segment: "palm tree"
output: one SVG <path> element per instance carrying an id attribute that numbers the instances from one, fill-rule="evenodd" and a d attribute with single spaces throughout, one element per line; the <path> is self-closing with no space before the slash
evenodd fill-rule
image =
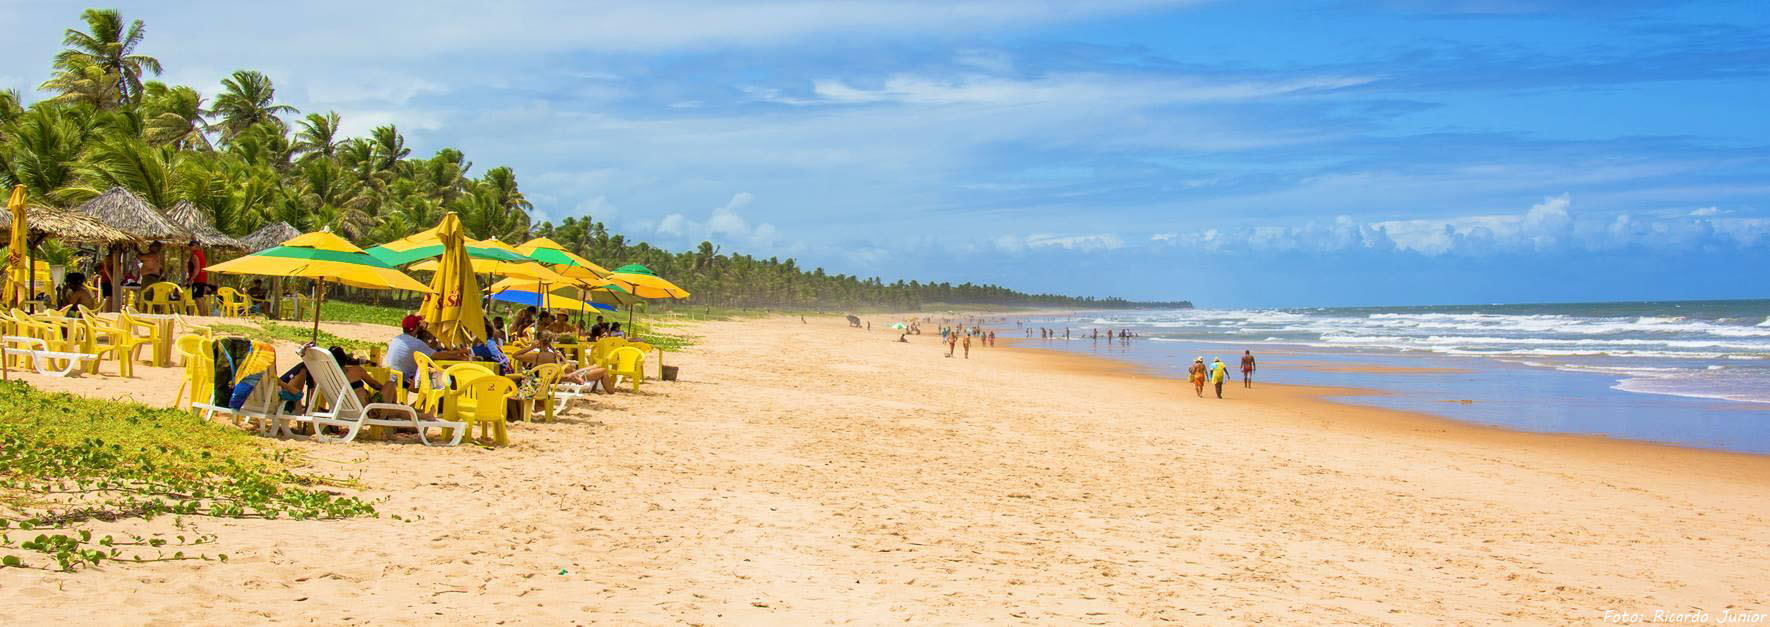
<path id="1" fill-rule="evenodd" d="M 412 151 L 405 147 L 403 136 L 399 133 L 394 125 L 385 125 L 374 128 L 371 132 L 370 144 L 373 150 L 375 164 L 379 170 L 393 170 L 400 161 L 408 157 Z"/>
<path id="2" fill-rule="evenodd" d="M 158 82 L 151 82 L 146 85 L 144 102 L 141 108 L 145 119 L 145 137 L 154 144 L 171 145 L 187 150 L 211 150 L 212 146 L 206 134 L 210 126 L 203 116 L 203 98 L 197 91 L 187 86 L 170 87 Z"/>
<path id="3" fill-rule="evenodd" d="M 338 134 L 341 117 L 336 111 L 330 111 L 325 114 L 310 113 L 299 122 L 300 129 L 296 134 L 295 150 L 305 159 L 316 156 L 329 159 L 334 157 L 340 142 Z"/>
<path id="4" fill-rule="evenodd" d="M 77 104 L 84 104 L 101 109 L 109 106 L 115 102 L 115 78 L 89 59 L 76 57 L 65 60 L 57 60 L 56 65 L 59 71 L 50 79 L 39 85 L 38 89 L 60 92 L 53 100 Z"/>
<path id="5" fill-rule="evenodd" d="M 275 90 L 271 80 L 262 73 L 249 70 L 238 70 L 222 82 L 224 90 L 217 98 L 209 114 L 217 117 L 222 141 L 227 142 L 256 125 L 267 123 L 276 125 L 280 130 L 286 127 L 278 115 L 298 112 L 294 107 L 275 103 Z"/>
<path id="6" fill-rule="evenodd" d="M 108 90 L 115 99 L 106 99 L 108 103 L 135 103 L 141 94 L 143 74 L 150 71 L 157 76 L 163 71 L 160 62 L 154 57 L 133 53 L 144 37 L 144 23 L 139 19 L 129 23 L 126 30 L 124 20 L 116 9 L 88 9 L 80 16 L 92 32 L 88 33 L 68 28 L 64 36 L 64 45 L 69 47 L 56 55 L 55 66 L 66 70 L 90 65 L 96 66 L 109 82 Z"/>
<path id="7" fill-rule="evenodd" d="M 0 90 L 0 125 L 8 123 L 23 114 L 24 110 L 19 92 L 13 89 Z M 0 141 L 5 137 L 0 134 Z"/>
<path id="8" fill-rule="evenodd" d="M 511 210 L 531 211 L 534 207 L 519 190 L 514 171 L 506 166 L 500 166 L 488 170 L 481 181 L 493 189 L 499 205 Z"/>
<path id="9" fill-rule="evenodd" d="M 0 147 L 0 162 L 11 182 L 25 185 L 32 196 L 51 199 L 60 203 L 67 204 L 91 197 L 78 189 L 76 168 L 90 133 L 89 128 L 64 105 L 53 103 L 40 103 L 8 122 L 0 132 L 7 139 Z"/>
<path id="10" fill-rule="evenodd" d="M 180 199 L 179 188 L 180 162 L 185 154 L 172 146 L 151 146 L 140 138 L 127 136 L 110 136 L 99 141 L 91 148 L 89 158 L 79 169 L 85 192 L 97 195 L 99 191 L 114 186 L 120 186 L 133 192 L 149 204 L 163 210 L 169 209 Z"/>

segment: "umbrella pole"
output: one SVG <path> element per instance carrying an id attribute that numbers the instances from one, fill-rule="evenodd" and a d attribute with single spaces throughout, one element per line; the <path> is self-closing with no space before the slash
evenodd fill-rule
<path id="1" fill-rule="evenodd" d="M 322 300 L 324 296 L 324 278 L 316 279 L 314 292 L 313 333 L 311 341 L 317 345 L 317 338 L 319 330 L 319 325 L 320 317 L 319 313 Z"/>

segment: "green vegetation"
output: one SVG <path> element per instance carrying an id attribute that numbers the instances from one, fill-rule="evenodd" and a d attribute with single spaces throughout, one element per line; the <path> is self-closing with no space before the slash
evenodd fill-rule
<path id="1" fill-rule="evenodd" d="M 203 553 L 216 539 L 190 529 L 189 517 L 329 519 L 377 515 L 370 503 L 313 487 L 330 482 L 291 470 L 297 460 L 238 429 L 202 420 L 182 411 L 40 391 L 20 382 L 0 382 L 0 531 L 0 566 L 70 570 L 109 561 L 129 562 L 227 558 Z M 94 522 L 153 518 L 163 515 L 176 515 L 181 534 L 117 537 L 96 534 L 90 527 Z"/>
<path id="2" fill-rule="evenodd" d="M 239 336 L 259 341 L 285 341 L 304 344 L 314 337 L 312 327 L 277 323 L 268 321 L 257 321 L 256 326 L 223 323 L 209 326 L 218 333 Z M 353 353 L 364 353 L 380 343 L 343 338 L 322 330 L 318 334 L 317 344 L 322 347 L 339 346 Z"/>
<path id="3" fill-rule="evenodd" d="M 278 101 L 272 77 L 243 68 L 222 79 L 222 90 L 209 103 L 197 89 L 150 80 L 164 70 L 158 60 L 145 53 L 144 23 L 127 20 L 116 10 L 88 9 L 80 15 L 84 28 L 65 31 L 66 49 L 53 59 L 50 78 L 39 86 L 57 95 L 24 108 L 17 91 L 0 91 L 0 185 L 24 184 L 35 201 L 71 207 L 118 185 L 164 210 L 185 199 L 204 211 L 220 229 L 237 237 L 279 220 L 305 231 L 328 228 L 364 248 L 415 233 L 437 223 L 446 212 L 457 212 L 471 236 L 517 242 L 542 235 L 609 267 L 640 262 L 692 292 L 694 306 L 913 310 L 932 302 L 996 306 L 1009 305 L 1090 308 L 1131 306 L 1127 301 L 1022 293 L 992 285 L 884 281 L 799 267 L 795 260 L 724 254 L 710 241 L 691 251 L 673 252 L 626 240 L 589 216 L 536 225 L 531 223 L 532 205 L 519 188 L 514 170 L 495 166 L 474 177 L 471 163 L 461 151 L 445 147 L 429 157 L 415 157 L 395 124 L 376 127 L 365 137 L 343 137 L 338 112 L 301 112 Z M 339 296 L 356 301 L 383 297 L 345 288 Z M 382 321 L 379 314 L 364 314 L 365 321 Z"/>
<path id="4" fill-rule="evenodd" d="M 321 321 L 332 322 L 365 323 L 398 326 L 401 319 L 409 312 L 411 308 L 394 307 L 338 301 L 328 301 L 322 306 Z"/>

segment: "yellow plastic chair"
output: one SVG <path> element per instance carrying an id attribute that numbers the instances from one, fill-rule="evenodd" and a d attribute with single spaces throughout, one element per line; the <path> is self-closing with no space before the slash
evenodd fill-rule
<path id="1" fill-rule="evenodd" d="M 124 329 L 132 336 L 139 339 L 152 350 L 163 342 L 161 326 L 152 322 L 135 318 L 126 310 L 118 314 L 118 327 Z M 146 336 L 136 334 L 137 330 L 146 331 Z M 154 363 L 159 364 L 157 353 L 154 359 Z"/>
<path id="2" fill-rule="evenodd" d="M 434 375 L 442 371 L 430 357 L 421 353 L 414 352 L 413 356 L 416 364 L 415 379 L 417 390 L 413 405 L 423 412 L 438 416 L 441 403 L 448 390 L 435 387 L 434 382 Z"/>
<path id="3" fill-rule="evenodd" d="M 182 327 L 190 331 L 188 332 L 210 338 L 214 338 L 215 334 L 212 328 L 208 326 L 195 324 L 178 314 L 173 314 L 174 322 L 174 328 Z"/>
<path id="4" fill-rule="evenodd" d="M 109 352 L 118 362 L 120 376 L 133 377 L 133 363 L 138 360 L 137 353 L 140 347 L 151 345 L 150 339 L 134 335 L 127 319 L 120 314 L 114 319 L 108 321 L 92 310 L 82 307 L 81 312 L 83 318 L 90 323 L 89 329 L 96 353 Z"/>
<path id="5" fill-rule="evenodd" d="M 245 317 L 251 309 L 252 299 L 244 293 L 232 287 L 222 287 L 217 290 L 217 296 L 220 306 L 219 314 L 225 317 Z"/>
<path id="6" fill-rule="evenodd" d="M 214 389 L 213 339 L 193 334 L 185 334 L 178 338 L 174 349 L 182 356 L 185 365 L 180 387 L 176 393 L 172 403 L 173 407 L 180 407 L 180 399 L 184 397 L 183 407 L 193 409 L 189 405 L 199 402 L 208 403 L 213 395 Z M 185 392 L 188 388 L 189 396 L 185 398 Z"/>
<path id="7" fill-rule="evenodd" d="M 142 290 L 142 302 L 145 313 L 171 314 L 184 312 L 186 306 L 181 295 L 183 290 L 174 283 L 163 281 L 146 286 Z"/>
<path id="8" fill-rule="evenodd" d="M 105 321 L 83 307 L 81 323 L 83 333 L 82 340 L 83 352 L 100 356 L 98 360 L 111 359 L 117 363 L 118 376 L 127 378 L 134 376 L 133 367 L 137 350 L 148 343 L 145 339 L 139 338 L 112 323 Z M 91 371 L 96 374 L 99 361 L 95 361 Z"/>
<path id="9" fill-rule="evenodd" d="M 508 444 L 506 419 L 507 415 L 507 402 L 516 390 L 516 386 L 508 378 L 492 375 L 480 375 L 457 385 L 454 401 L 450 405 L 450 420 L 466 423 L 465 433 L 472 437 L 475 424 L 482 428 L 478 439 L 485 440 L 489 436 L 493 444 L 500 446 Z"/>
<path id="10" fill-rule="evenodd" d="M 625 338 L 617 337 L 606 337 L 600 339 L 592 346 L 588 365 L 593 365 L 606 366 L 609 354 L 613 349 L 626 344 Z"/>
<path id="11" fill-rule="evenodd" d="M 517 398 L 521 401 L 522 420 L 533 421 L 534 407 L 537 403 L 543 406 L 545 422 L 555 422 L 555 405 L 554 388 L 563 372 L 563 367 L 559 364 L 540 364 L 527 374 L 535 378 L 536 383 L 531 393 L 527 395 L 518 394 Z"/>
<path id="12" fill-rule="evenodd" d="M 607 367 L 611 375 L 627 377 L 632 383 L 634 392 L 638 392 L 644 376 L 644 366 L 645 354 L 638 349 L 631 346 L 619 346 L 609 353 Z"/>

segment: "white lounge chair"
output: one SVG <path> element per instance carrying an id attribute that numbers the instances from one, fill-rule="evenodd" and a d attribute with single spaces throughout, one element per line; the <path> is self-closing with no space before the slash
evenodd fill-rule
<path id="1" fill-rule="evenodd" d="M 462 422 L 435 420 L 420 420 L 416 411 L 412 407 L 391 403 L 378 403 L 362 404 L 353 391 L 344 372 L 330 352 L 320 347 L 309 347 L 301 356 L 314 385 L 314 392 L 307 413 L 297 419 L 314 424 L 315 440 L 324 441 L 337 440 L 352 441 L 364 426 L 405 427 L 415 428 L 422 443 L 431 444 L 426 432 L 431 427 L 451 430 L 453 434 L 450 446 L 458 445 L 466 431 L 466 424 Z M 376 410 L 404 414 L 407 418 L 370 418 L 370 413 Z M 348 430 L 344 436 L 336 438 L 324 435 L 324 427 L 338 427 Z M 314 410 L 321 403 L 330 404 L 330 410 Z"/>
<path id="2" fill-rule="evenodd" d="M 74 352 L 50 351 L 44 339 L 20 336 L 4 336 L 3 340 L 9 353 L 29 356 L 32 369 L 41 374 L 59 376 L 76 376 L 84 370 L 87 362 L 98 359 L 98 355 Z M 63 367 L 53 366 L 54 361 L 63 361 Z"/>

